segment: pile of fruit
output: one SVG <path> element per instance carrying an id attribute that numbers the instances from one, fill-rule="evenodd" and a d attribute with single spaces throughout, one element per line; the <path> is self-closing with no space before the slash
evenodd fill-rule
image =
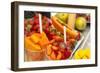
<path id="1" fill-rule="evenodd" d="M 25 48 L 29 49 L 30 50 L 38 51 L 42 50 L 43 47 L 49 43 L 49 41 L 45 33 L 43 31 L 41 34 L 37 33 L 32 34 L 31 36 L 25 37 Z"/>
<path id="2" fill-rule="evenodd" d="M 74 59 L 90 59 L 90 48 L 86 48 L 82 49 L 81 48 L 75 52 Z"/>
<path id="3" fill-rule="evenodd" d="M 38 13 L 34 13 L 34 16 L 31 18 L 25 19 L 24 22 L 24 27 L 25 43 L 25 49 L 27 50 L 31 50 L 32 52 L 37 51 L 46 50 L 44 51 L 47 58 L 47 59 L 52 60 L 64 60 L 69 58 L 70 57 L 74 47 L 75 47 L 75 46 L 77 42 L 78 41 L 79 41 L 81 37 L 80 32 L 76 30 L 73 26 L 74 23 L 75 25 L 75 18 L 74 20 L 75 14 L 62 13 L 58 13 L 55 15 L 51 17 L 51 19 L 45 16 L 42 16 L 42 27 L 43 31 L 41 34 L 40 31 L 39 19 L 39 15 Z M 66 33 L 67 37 L 66 40 L 66 44 L 64 41 L 64 31 L 63 26 L 66 26 L 67 30 L 66 28 Z M 76 23 L 76 27 L 78 27 L 78 23 L 80 22 L 80 24 L 85 24 L 83 23 L 81 23 L 80 18 L 78 19 L 77 19 Z M 69 19 L 69 15 L 71 16 L 70 21 Z M 82 22 L 85 20 L 81 18 L 82 21 Z M 82 27 L 81 29 L 83 30 Z"/>
<path id="4" fill-rule="evenodd" d="M 62 40 L 52 40 L 52 43 L 47 46 L 47 50 L 46 51 L 48 59 L 53 60 L 61 60 L 68 59 L 70 57 L 72 50 L 70 49 L 69 48 Z"/>
<path id="5" fill-rule="evenodd" d="M 39 22 L 39 17 L 38 13 L 34 13 L 36 14 L 31 18 L 27 19 L 24 19 L 24 27 L 25 25 L 24 30 L 25 36 L 29 36 L 34 33 L 40 33 L 39 27 L 40 29 Z M 50 31 L 49 27 L 51 26 L 51 22 L 49 20 L 46 16 L 43 16 L 42 19 L 42 23 L 43 29 L 45 32 L 46 33 L 50 33 Z"/>

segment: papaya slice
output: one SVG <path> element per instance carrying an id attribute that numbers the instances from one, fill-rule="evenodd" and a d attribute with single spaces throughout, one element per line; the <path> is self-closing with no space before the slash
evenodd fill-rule
<path id="1" fill-rule="evenodd" d="M 52 23 L 57 30 L 63 33 L 64 33 L 63 30 L 64 32 L 64 28 L 62 24 L 58 22 L 58 18 L 54 16 L 51 17 Z M 68 28 L 66 30 L 66 35 L 67 35 L 71 38 L 73 38 L 78 39 L 76 38 L 80 35 L 79 34 L 76 30 L 72 30 Z"/>

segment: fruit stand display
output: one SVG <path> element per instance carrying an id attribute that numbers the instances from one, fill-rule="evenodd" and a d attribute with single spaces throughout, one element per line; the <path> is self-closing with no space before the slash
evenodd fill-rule
<path id="1" fill-rule="evenodd" d="M 87 41 L 89 38 L 85 39 L 85 36 L 88 34 L 90 25 L 89 22 L 90 24 L 89 14 L 85 14 L 69 13 L 52 13 L 44 12 L 46 13 L 37 12 L 33 12 L 33 16 L 31 13 L 31 17 L 27 18 L 25 17 L 29 14 L 25 15 L 24 24 L 24 31 L 25 39 L 24 37 L 25 49 L 25 61 L 34 61 L 51 60 L 59 60 L 76 59 L 89 59 L 90 57 L 90 46 L 85 46 L 87 45 L 85 44 L 82 45 L 84 46 L 86 47 L 81 47 L 82 49 L 80 49 L 80 47 L 82 43 L 82 42 L 86 41 L 85 43 L 90 43 L 90 41 Z M 66 28 L 64 31 L 64 27 Z M 48 14 L 49 16 L 49 17 L 47 16 Z M 84 49 L 82 48 L 86 48 Z"/>

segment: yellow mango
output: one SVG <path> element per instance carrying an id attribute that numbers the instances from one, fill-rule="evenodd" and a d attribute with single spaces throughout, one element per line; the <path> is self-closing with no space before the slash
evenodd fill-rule
<path id="1" fill-rule="evenodd" d="M 85 50 L 85 57 L 86 55 L 89 60 L 90 56 L 90 48 L 85 48 L 84 52 Z"/>
<path id="2" fill-rule="evenodd" d="M 41 50 L 41 47 L 38 45 L 34 43 L 29 39 L 31 38 L 25 37 L 25 48 L 30 50 L 35 51 Z"/>
<path id="3" fill-rule="evenodd" d="M 41 46 L 44 46 L 49 43 L 49 41 L 45 33 L 43 32 L 42 31 L 41 36 L 39 43 Z"/>
<path id="4" fill-rule="evenodd" d="M 79 57 L 77 50 L 74 56 L 74 59 L 80 59 L 80 55 Z"/>
<path id="5" fill-rule="evenodd" d="M 90 57 L 90 48 L 88 48 L 80 49 L 82 48 L 78 49 L 75 53 L 74 58 L 77 59 L 89 59 Z"/>
<path id="6" fill-rule="evenodd" d="M 39 36 L 34 34 L 32 36 L 31 34 L 31 39 L 34 43 L 38 43 L 40 40 Z"/>
<path id="7" fill-rule="evenodd" d="M 78 54 L 80 57 L 81 59 L 85 54 L 85 53 L 83 49 L 80 49 L 76 52 L 78 52 Z"/>
<path id="8" fill-rule="evenodd" d="M 85 57 L 84 55 L 82 59 L 87 59 L 86 55 Z"/>
<path id="9" fill-rule="evenodd" d="M 78 55 L 76 55 L 75 54 L 74 59 L 80 59 L 80 56 Z"/>

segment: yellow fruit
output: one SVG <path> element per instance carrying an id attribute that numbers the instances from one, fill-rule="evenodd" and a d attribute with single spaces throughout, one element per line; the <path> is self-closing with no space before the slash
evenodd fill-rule
<path id="1" fill-rule="evenodd" d="M 80 49 L 77 51 L 79 56 L 80 56 L 81 59 L 85 54 L 83 49 Z"/>
<path id="2" fill-rule="evenodd" d="M 89 60 L 90 56 L 90 48 L 85 48 L 84 52 L 85 50 L 85 57 L 86 55 Z"/>
<path id="3" fill-rule="evenodd" d="M 90 48 L 81 49 L 81 48 L 78 50 L 77 50 L 74 56 L 74 59 L 89 59 L 90 57 Z"/>
<path id="4" fill-rule="evenodd" d="M 35 32 L 31 37 L 31 39 L 34 43 L 38 43 L 40 39 L 36 34 L 35 36 Z"/>
<path id="5" fill-rule="evenodd" d="M 80 59 L 80 55 L 79 57 L 78 52 L 77 50 L 74 56 L 74 59 Z"/>
<path id="6" fill-rule="evenodd" d="M 38 45 L 32 42 L 29 37 L 25 37 L 25 48 L 30 50 L 35 51 L 41 50 L 41 47 Z"/>
<path id="7" fill-rule="evenodd" d="M 45 33 L 43 32 L 42 31 L 41 36 L 39 43 L 40 46 L 44 46 L 48 44 L 49 42 L 49 41 Z"/>
<path id="8" fill-rule="evenodd" d="M 75 25 L 76 29 L 81 30 L 85 30 L 86 26 L 87 26 L 86 21 L 87 20 L 83 17 L 78 17 L 76 20 L 76 21 Z"/>
<path id="9" fill-rule="evenodd" d="M 86 55 L 85 57 L 84 55 L 82 59 L 87 59 Z"/>
<path id="10" fill-rule="evenodd" d="M 66 23 L 68 18 L 68 13 L 57 13 L 55 16 L 61 20 Z"/>
<path id="11" fill-rule="evenodd" d="M 80 59 L 80 56 L 78 55 L 76 55 L 75 54 L 74 59 Z"/>

